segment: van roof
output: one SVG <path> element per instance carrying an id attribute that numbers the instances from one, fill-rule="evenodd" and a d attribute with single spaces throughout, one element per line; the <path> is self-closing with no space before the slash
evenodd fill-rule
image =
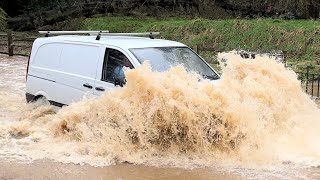
<path id="1" fill-rule="evenodd" d="M 162 39 L 153 39 L 141 37 L 119 36 L 102 36 L 100 40 L 96 40 L 96 36 L 90 36 L 68 35 L 64 35 L 62 36 L 56 36 L 50 37 L 38 38 L 37 41 L 44 44 L 48 43 L 57 42 L 78 42 L 82 43 L 99 44 L 103 45 L 116 46 L 123 49 L 137 48 L 154 47 L 166 47 L 175 46 L 173 47 L 182 46 L 187 46 L 183 44 L 175 41 L 166 40 Z"/>

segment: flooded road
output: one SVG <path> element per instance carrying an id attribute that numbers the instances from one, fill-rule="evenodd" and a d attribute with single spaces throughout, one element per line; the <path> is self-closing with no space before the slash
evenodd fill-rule
<path id="1" fill-rule="evenodd" d="M 127 90 L 111 94 L 115 99 L 105 96 L 99 100 L 87 100 L 60 110 L 50 106 L 40 106 L 36 104 L 26 105 L 25 100 L 25 75 L 27 58 L 17 56 L 10 58 L 5 55 L 0 55 L 0 179 L 240 179 L 244 178 L 253 179 L 320 179 L 320 155 L 318 126 L 319 114 L 315 104 L 297 90 L 295 86 L 285 83 L 291 76 L 290 72 L 281 77 L 283 69 L 274 68 L 276 77 L 264 78 L 262 83 L 274 82 L 272 78 L 289 87 L 282 87 L 289 96 L 285 97 L 280 91 L 278 96 L 277 91 L 282 88 L 270 87 L 265 89 L 259 89 L 259 85 L 255 84 L 257 91 L 251 91 L 255 88 L 249 88 L 238 95 L 232 90 L 254 85 L 250 78 L 239 84 L 228 84 L 229 89 L 213 90 L 206 84 L 202 84 L 204 89 L 188 92 L 189 98 L 196 97 L 187 100 L 198 106 L 189 106 L 188 111 L 197 112 L 195 116 L 186 111 L 181 115 L 189 124 L 188 129 L 195 127 L 194 132 L 190 132 L 190 136 L 182 136 L 179 141 L 174 137 L 170 137 L 174 132 L 167 134 L 162 130 L 155 129 L 146 122 L 136 120 L 147 119 L 150 115 L 143 116 L 145 112 L 134 113 L 130 106 L 136 110 L 148 102 L 150 97 L 140 97 L 136 94 L 128 94 L 134 88 L 144 92 L 143 88 L 128 83 Z M 234 144 L 233 137 L 221 136 L 221 141 L 217 136 L 208 126 L 203 127 L 207 119 L 215 120 L 217 117 L 203 115 L 203 112 L 210 113 L 206 108 L 213 109 L 220 113 L 221 120 L 215 122 L 227 120 L 231 125 L 237 123 L 232 116 L 252 120 L 233 128 L 225 128 L 225 124 L 220 127 L 216 124 L 216 128 L 227 134 L 234 134 L 236 138 L 240 138 L 238 128 L 242 130 L 240 134 L 252 134 L 252 137 L 247 137 L 241 141 L 245 146 Z M 153 74 L 154 81 L 159 82 L 155 87 L 146 80 L 145 86 L 149 86 L 157 96 L 184 101 L 178 86 L 169 93 L 163 90 L 159 95 L 157 89 L 168 86 L 160 80 L 164 78 L 170 82 L 171 76 L 183 76 L 187 83 L 180 86 L 192 87 L 197 85 L 190 83 L 198 80 L 184 74 L 182 70 L 178 69 L 166 78 L 161 74 Z M 126 127 L 127 121 L 120 121 L 129 117 L 121 110 L 109 105 L 116 104 L 125 97 L 130 100 L 129 96 L 136 99 L 129 101 L 121 101 L 133 121 L 141 127 Z M 239 66 L 234 66 L 241 77 L 246 73 L 253 77 L 254 83 L 258 82 L 260 77 L 259 73 L 253 71 L 248 73 Z M 129 75 L 129 82 L 141 80 L 139 74 L 145 75 L 149 73 L 146 68 L 137 73 L 133 72 Z M 217 106 L 213 105 L 206 107 L 208 97 L 200 94 L 205 92 L 216 98 Z M 169 113 L 160 114 L 162 109 L 155 106 L 163 121 L 167 121 L 166 116 L 173 120 L 178 115 Z M 230 99 L 237 100 L 241 99 L 239 104 L 230 105 L 229 99 L 224 99 L 221 92 Z M 132 141 L 132 136 L 140 133 L 138 144 Z M 111 113 L 113 120 L 119 118 L 115 129 L 114 121 L 108 121 Z M 200 124 L 187 118 L 196 119 L 200 114 L 206 118 L 198 118 Z M 171 102 L 177 107 L 183 112 L 183 107 L 176 102 Z M 206 133 L 197 137 L 198 132 L 202 127 Z M 268 71 L 262 68 L 261 72 L 271 77 Z M 162 139 L 155 139 L 155 133 L 165 133 L 158 136 Z M 149 107 L 160 102 L 156 101 L 150 101 Z M 197 140 L 202 142 L 202 144 L 190 144 Z M 299 124 L 301 120 L 305 121 L 306 127 Z M 272 91 L 275 98 L 267 96 Z M 143 104 L 134 104 L 143 99 Z M 290 130 L 299 131 L 299 136 Z M 290 83 L 299 85 L 299 82 L 292 81 Z M 307 124 L 314 123 L 315 129 Z M 287 120 L 277 124 L 282 118 Z M 157 124 L 156 128 L 160 127 L 168 127 Z M 285 109 L 284 104 L 292 109 Z M 103 102 L 106 98 L 110 104 Z M 296 110 L 302 113 L 295 115 Z M 178 130 L 182 127 L 178 122 Z M 61 131 L 61 127 L 69 128 Z M 249 125 L 251 129 L 244 129 Z M 114 115 L 121 114 L 120 118 Z M 148 111 L 154 111 L 151 107 Z M 197 139 L 188 140 L 192 137 Z M 245 93 L 250 94 L 249 98 Z M 205 136 L 204 140 L 200 139 Z"/>
<path id="2" fill-rule="evenodd" d="M 218 172 L 214 169 L 210 170 L 206 169 L 198 169 L 190 170 L 174 168 L 158 168 L 145 166 L 135 165 L 117 165 L 109 167 L 102 168 L 98 168 L 87 166 L 83 166 L 68 164 L 57 163 L 46 161 L 48 162 L 34 162 L 30 164 L 26 164 L 17 162 L 1 162 L 0 167 L 0 180 L 13 179 L 66 179 L 70 180 L 89 179 L 100 179 L 130 180 L 142 180 L 159 179 L 174 180 L 183 179 L 187 180 L 195 179 L 199 180 L 216 179 L 239 179 L 239 176 L 228 174 L 222 172 Z"/>

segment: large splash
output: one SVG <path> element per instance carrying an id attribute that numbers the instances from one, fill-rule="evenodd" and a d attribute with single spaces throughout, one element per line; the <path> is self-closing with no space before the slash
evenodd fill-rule
<path id="1" fill-rule="evenodd" d="M 106 93 L 101 97 L 93 99 L 86 99 L 56 111 L 50 106 L 26 105 L 18 98 L 22 105 L 18 108 L 24 113 L 12 113 L 15 109 L 9 104 L 3 104 L 3 112 L 12 112 L 7 119 L 19 119 L 0 123 L 0 143 L 1 147 L 0 155 L 8 157 L 34 159 L 40 159 L 47 158 L 62 162 L 85 163 L 97 166 L 108 165 L 125 162 L 140 164 L 180 166 L 188 166 L 192 164 L 203 166 L 209 166 L 216 163 L 259 164 L 290 162 L 307 162 L 317 163 L 320 158 L 320 147 L 318 137 L 320 137 L 320 113 L 315 103 L 302 91 L 296 74 L 275 61 L 264 57 L 256 57 L 256 59 L 244 59 L 232 55 L 228 57 L 227 66 L 223 68 L 222 78 L 216 83 L 206 80 L 195 74 L 189 73 L 182 67 L 176 67 L 166 72 L 153 72 L 147 63 L 140 68 L 126 71 L 127 82 L 126 86 Z M 8 95 L 0 96 L 4 98 Z"/>

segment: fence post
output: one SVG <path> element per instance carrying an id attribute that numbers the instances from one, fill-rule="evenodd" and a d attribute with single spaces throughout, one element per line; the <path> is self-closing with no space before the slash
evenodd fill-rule
<path id="1" fill-rule="evenodd" d="M 311 95 L 314 96 L 313 92 L 314 94 L 314 79 L 315 75 L 313 73 L 312 75 L 312 78 L 311 87 L 312 85 L 311 89 L 312 87 L 311 91 Z"/>
<path id="2" fill-rule="evenodd" d="M 317 97 L 320 97 L 320 74 L 318 77 L 318 82 L 317 89 L 318 89 L 317 93 Z"/>
<path id="3" fill-rule="evenodd" d="M 309 70 L 310 66 L 308 64 L 307 68 L 306 81 L 306 93 L 308 93 L 308 86 L 309 74 Z"/>
<path id="4" fill-rule="evenodd" d="M 9 56 L 13 56 L 13 45 L 12 32 L 10 31 L 9 30 L 7 34 L 8 38 L 8 52 Z"/>
<path id="5" fill-rule="evenodd" d="M 285 67 L 288 67 L 287 62 L 287 52 L 285 51 L 283 51 L 283 61 L 285 65 Z"/>

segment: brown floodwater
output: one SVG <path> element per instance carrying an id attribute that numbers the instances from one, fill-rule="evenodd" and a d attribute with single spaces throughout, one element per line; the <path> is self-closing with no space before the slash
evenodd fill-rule
<path id="1" fill-rule="evenodd" d="M 179 67 L 165 73 L 155 73 L 146 65 L 139 69 L 127 72 L 128 83 L 124 88 L 107 93 L 100 98 L 89 98 L 61 109 L 46 105 L 25 103 L 25 77 L 27 58 L 18 56 L 12 57 L 0 54 L 0 179 L 244 179 L 320 179 L 320 112 L 315 103 L 302 91 L 294 73 L 286 70 L 278 64 L 265 58 L 255 61 L 241 60 L 231 55 L 230 58 L 238 61 L 230 61 L 218 86 L 214 86 L 208 81 L 200 81 L 197 75 L 186 73 L 183 68 Z"/>
<path id="2" fill-rule="evenodd" d="M 189 179 L 197 179 L 201 180 L 212 179 L 239 179 L 239 176 L 234 175 L 221 172 L 217 172 L 216 170 L 202 169 L 195 169 L 165 168 L 159 168 L 147 166 L 135 165 L 124 164 L 101 168 L 86 166 L 82 166 L 70 164 L 55 163 L 48 161 L 43 161 L 39 162 L 37 161 L 30 164 L 26 164 L 15 162 L 6 162 L 0 164 L 0 179 L 68 179 L 72 180 L 85 179 L 106 179 L 127 180 L 125 179 L 135 180 L 166 179 L 166 180 Z"/>

